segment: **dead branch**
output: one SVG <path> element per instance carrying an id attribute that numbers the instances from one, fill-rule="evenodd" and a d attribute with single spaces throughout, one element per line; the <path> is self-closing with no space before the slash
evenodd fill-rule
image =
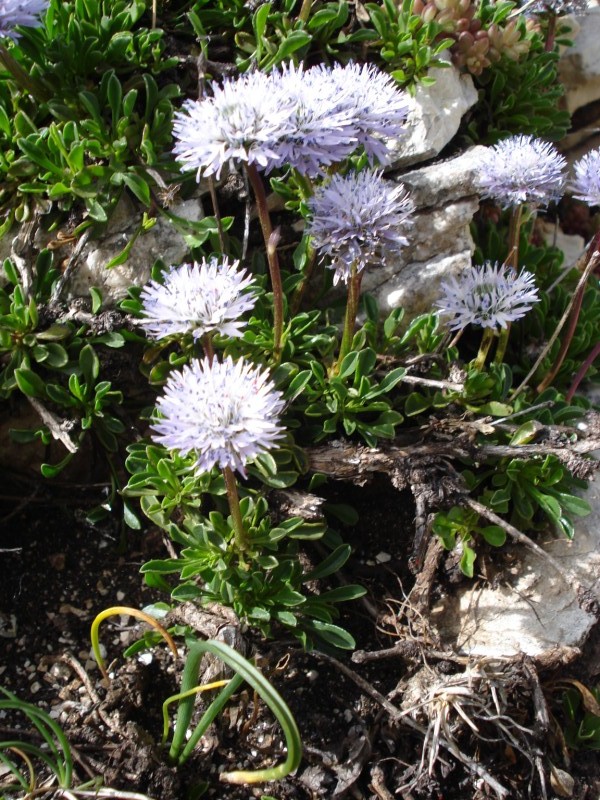
<path id="1" fill-rule="evenodd" d="M 600 462 L 583 456 L 600 449 L 600 436 L 593 436 L 560 446 L 542 443 L 516 445 L 476 444 L 470 436 L 458 435 L 450 441 L 436 441 L 411 444 L 400 448 L 392 445 L 378 448 L 370 448 L 345 441 L 335 440 L 328 445 L 308 449 L 307 454 L 311 471 L 320 472 L 336 479 L 349 481 L 362 486 L 375 474 L 382 473 L 407 479 L 408 459 L 412 460 L 427 457 L 467 460 L 483 462 L 491 458 L 513 457 L 527 460 L 537 456 L 554 455 L 577 476 L 590 478 L 595 470 L 600 467 Z"/>
<path id="2" fill-rule="evenodd" d="M 318 651 L 313 654 L 318 658 L 329 663 L 355 683 L 359 688 L 381 705 L 393 720 L 404 724 L 425 737 L 428 733 L 427 729 L 412 719 L 407 713 L 401 711 L 367 681 L 338 660 L 324 653 Z M 472 772 L 476 774 L 502 799 L 509 796 L 509 791 L 478 763 L 465 754 L 452 742 L 440 735 L 439 744 Z"/>
<path id="3" fill-rule="evenodd" d="M 61 441 L 67 450 L 72 453 L 76 453 L 79 448 L 78 444 L 71 438 L 67 429 L 73 423 L 61 419 L 50 411 L 36 398 L 27 395 L 27 399 L 39 416 L 42 421 L 48 428 L 54 439 Z"/>

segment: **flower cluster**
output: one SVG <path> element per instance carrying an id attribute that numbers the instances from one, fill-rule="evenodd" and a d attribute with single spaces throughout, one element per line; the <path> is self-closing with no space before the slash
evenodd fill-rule
<path id="1" fill-rule="evenodd" d="M 479 164 L 480 171 L 479 184 L 483 197 L 490 198 L 507 207 L 527 203 L 545 205 L 560 198 L 564 189 L 566 161 L 551 144 L 527 135 L 512 136 L 487 149 Z"/>
<path id="2" fill-rule="evenodd" d="M 314 248 L 332 259 L 330 267 L 335 270 L 334 282 L 348 281 L 353 267 L 360 272 L 369 263 L 376 261 L 385 262 L 386 254 L 408 244 L 403 233 L 410 221 L 414 207 L 402 185 L 384 180 L 380 172 L 364 171 L 343 176 L 339 173 L 333 176 L 330 181 L 319 188 L 309 202 L 312 217 L 307 224 L 307 232 L 312 236 Z"/>
<path id="3" fill-rule="evenodd" d="M 267 172 L 285 164 L 293 167 L 303 174 L 313 177 L 323 173 L 329 165 L 343 161 L 362 145 L 370 160 L 388 161 L 385 137 L 397 137 L 402 131 L 408 112 L 406 95 L 398 90 L 393 78 L 370 65 L 351 64 L 332 68 L 320 65 L 306 70 L 289 66 L 269 73 L 253 72 L 213 87 L 213 95 L 198 101 L 187 101 L 174 118 L 175 155 L 183 166 L 197 170 L 197 175 L 219 175 L 223 167 L 231 161 L 245 162 Z"/>
<path id="4" fill-rule="evenodd" d="M 237 470 L 245 477 L 245 464 L 268 450 L 283 434 L 278 418 L 285 406 L 281 393 L 277 391 L 266 373 L 241 359 L 235 362 L 229 356 L 222 362 L 211 362 L 207 359 L 193 361 L 168 379 L 162 396 L 157 400 L 157 407 L 162 417 L 153 424 L 154 439 L 168 448 L 177 451 L 183 456 L 194 452 L 198 472 L 208 472 L 215 466 Z"/>
<path id="5" fill-rule="evenodd" d="M 574 166 L 575 174 L 576 178 L 571 187 L 574 198 L 582 201 L 591 206 L 600 206 L 600 149 L 596 149 L 591 151 L 581 158 Z"/>
<path id="6" fill-rule="evenodd" d="M 457 278 L 451 278 L 441 284 L 442 295 L 436 304 L 442 313 L 454 317 L 449 324 L 450 329 L 460 330 L 471 324 L 494 329 L 508 328 L 508 324 L 523 317 L 539 299 L 533 274 L 524 270 L 518 274 L 513 270 L 504 266 L 488 262 L 482 266 L 473 268 Z"/>
<path id="7" fill-rule="evenodd" d="M 164 282 L 151 281 L 143 290 L 141 295 L 144 317 L 139 322 L 153 338 L 160 339 L 173 334 L 191 333 L 195 339 L 207 333 L 218 333 L 225 336 L 240 337 L 242 324 L 240 317 L 255 306 L 256 298 L 252 293 L 243 293 L 253 282 L 244 270 L 239 270 L 239 261 L 229 262 L 227 258 L 219 260 L 213 257 L 209 261 L 172 267 L 164 277 Z"/>
<path id="8" fill-rule="evenodd" d="M 0 0 L 0 38 L 8 37 L 16 41 L 19 37 L 19 33 L 15 30 L 15 26 L 36 27 L 40 25 L 39 17 L 48 9 L 49 0 Z"/>

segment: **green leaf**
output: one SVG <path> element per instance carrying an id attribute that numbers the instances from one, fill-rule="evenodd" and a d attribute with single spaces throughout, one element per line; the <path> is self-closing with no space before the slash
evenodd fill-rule
<path id="1" fill-rule="evenodd" d="M 150 188 L 146 180 L 132 172 L 125 172 L 122 177 L 123 182 L 137 198 L 141 202 L 146 206 L 150 206 L 151 200 Z"/>
<path id="2" fill-rule="evenodd" d="M 495 525 L 491 525 L 486 527 L 479 529 L 480 534 L 482 535 L 488 544 L 498 547 L 504 545 L 506 538 L 506 532 L 499 526 Z"/>
<path id="3" fill-rule="evenodd" d="M 347 631 L 340 627 L 331 623 L 322 622 L 318 620 L 308 620 L 303 624 L 307 629 L 312 630 L 322 639 L 329 644 L 341 649 L 354 650 L 356 647 L 356 643 L 353 637 Z"/>
<path id="4" fill-rule="evenodd" d="M 88 388 L 92 386 L 99 374 L 100 366 L 99 360 L 92 346 L 88 344 L 83 347 L 79 356 L 79 365 L 85 382 L 88 386 Z"/>
<path id="5" fill-rule="evenodd" d="M 468 578 L 473 578 L 474 572 L 474 565 L 476 558 L 476 553 L 470 546 L 463 542 L 463 551 L 460 563 L 460 569 Z"/>
<path id="6" fill-rule="evenodd" d="M 102 305 L 102 295 L 99 289 L 95 287 L 90 287 L 90 293 L 92 301 L 92 313 L 95 314 L 99 311 Z"/>
<path id="7" fill-rule="evenodd" d="M 407 398 L 405 402 L 405 409 L 404 409 L 406 416 L 414 416 L 422 413 L 431 407 L 431 400 L 418 392 L 412 392 Z"/>
<path id="8" fill-rule="evenodd" d="M 258 45 L 261 41 L 263 39 L 269 14 L 271 10 L 271 2 L 266 2 L 259 7 L 254 14 L 252 22 L 256 39 Z"/>
<path id="9" fill-rule="evenodd" d="M 344 544 L 339 546 L 331 553 L 315 568 L 303 576 L 303 582 L 314 580 L 321 579 L 338 571 L 347 561 L 351 553 L 351 549 L 350 545 Z"/>
<path id="10" fill-rule="evenodd" d="M 31 370 L 24 367 L 20 367 L 14 370 L 15 379 L 18 387 L 25 395 L 38 398 L 45 396 L 45 385 L 41 377 Z"/>
<path id="11" fill-rule="evenodd" d="M 306 32 L 302 30 L 297 30 L 289 33 L 284 41 L 282 42 L 274 56 L 269 61 L 265 68 L 269 68 L 278 64 L 282 61 L 286 59 L 295 52 L 306 45 L 310 43 L 312 37 Z"/>

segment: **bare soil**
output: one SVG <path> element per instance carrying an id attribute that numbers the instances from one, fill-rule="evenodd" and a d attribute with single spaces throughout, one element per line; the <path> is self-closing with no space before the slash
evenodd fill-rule
<path id="1" fill-rule="evenodd" d="M 116 792 L 139 792 L 157 800 L 204 797 L 226 800 L 267 797 L 282 800 L 312 800 L 318 798 L 473 800 L 495 797 L 494 780 L 514 799 L 563 796 L 550 781 L 550 763 L 574 777 L 570 796 L 578 800 L 597 800 L 600 789 L 600 768 L 592 752 L 565 750 L 560 736 L 561 706 L 551 683 L 556 676 L 577 678 L 590 687 L 600 680 L 600 637 L 596 629 L 580 659 L 564 668 L 544 671 L 525 659 L 485 666 L 490 679 L 484 683 L 464 658 L 440 651 L 426 624 L 406 602 L 416 578 L 407 567 L 413 548 L 415 510 L 409 493 L 399 493 L 381 476 L 359 494 L 340 485 L 337 501 L 353 499 L 360 517 L 357 525 L 343 531 L 356 550 L 342 577 L 369 588 L 365 602 L 348 603 L 342 623 L 353 633 L 364 660 L 349 653 L 305 653 L 284 634 L 267 642 L 251 631 L 243 632 L 248 648 L 294 712 L 304 743 L 304 758 L 296 775 L 270 786 L 228 786 L 219 781 L 220 773 L 239 768 L 256 769 L 280 761 L 284 746 L 278 725 L 251 692 L 239 693 L 183 769 L 171 766 L 161 745 L 163 699 L 177 691 L 181 666 L 162 645 L 125 661 L 122 651 L 141 636 L 136 619 L 124 615 L 105 622 L 100 631 L 112 675 L 106 687 L 90 654 L 89 626 L 97 613 L 112 605 L 140 607 L 165 598 L 144 586 L 138 570 L 146 560 L 166 555 L 159 531 L 129 532 L 123 541 L 114 519 L 95 527 L 85 521 L 85 511 L 100 501 L 105 487 L 45 481 L 28 473 L 3 473 L 0 503 L 0 685 L 49 712 L 65 729 L 75 757 L 75 787 L 96 778 Z M 453 559 L 444 558 L 434 574 L 429 605 L 461 578 Z M 23 717 L 0 716 L 0 740 L 36 738 Z M 507 719 L 505 735 L 484 709 L 491 707 L 490 685 L 497 686 Z M 465 718 L 456 710 L 456 686 L 473 689 L 462 708 Z M 433 685 L 441 685 L 436 708 L 421 705 Z M 40 787 L 48 776 L 40 768 L 36 796 L 61 796 Z M 456 748 L 453 753 L 442 743 L 436 753 L 436 722 L 440 736 Z M 502 555 L 488 555 L 501 570 Z"/>

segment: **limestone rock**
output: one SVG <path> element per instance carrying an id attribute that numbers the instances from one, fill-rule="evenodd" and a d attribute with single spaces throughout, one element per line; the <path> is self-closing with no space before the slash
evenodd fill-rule
<path id="1" fill-rule="evenodd" d="M 469 227 L 479 204 L 476 185 L 479 159 L 485 148 L 475 147 L 458 157 L 409 172 L 398 177 L 398 181 L 406 186 L 417 209 L 413 227 L 408 236 L 410 244 L 394 257 L 389 257 L 385 265 L 368 270 L 363 281 L 363 288 L 374 295 L 383 311 L 400 306 L 405 307 L 407 319 L 430 310 L 439 293 L 439 283 L 444 277 L 457 274 L 470 266 L 474 247 Z"/>
<path id="2" fill-rule="evenodd" d="M 578 17 L 576 21 L 580 27 L 573 45 L 564 52 L 559 63 L 559 76 L 565 87 L 565 97 L 567 110 L 572 113 L 581 108 L 600 99 L 600 50 L 597 45 L 600 37 L 600 7 L 596 6 L 588 9 L 584 15 Z"/>
<path id="3" fill-rule="evenodd" d="M 475 581 L 447 599 L 436 610 L 436 624 L 444 641 L 466 654 L 496 657 L 507 657 L 522 653 L 537 657 L 548 654 L 556 648 L 576 648 L 582 645 L 596 620 L 596 616 L 580 608 L 571 585 L 567 585 L 548 563 L 529 551 L 520 550 L 513 577 L 495 588 Z M 593 507 L 592 514 L 576 521 L 574 540 L 550 539 L 542 545 L 561 565 L 597 596 L 600 592 L 600 480 L 591 484 L 585 497 Z"/>
<path id="4" fill-rule="evenodd" d="M 421 162 L 437 156 L 456 134 L 463 116 L 477 101 L 478 94 L 470 75 L 460 73 L 457 68 L 449 63 L 448 67 L 431 69 L 429 75 L 435 79 L 435 83 L 427 87 L 418 87 L 414 98 L 410 98 L 411 111 L 409 115 L 407 134 L 393 144 L 394 153 L 393 169 Z"/>
<path id="5" fill-rule="evenodd" d="M 105 266 L 124 249 L 139 227 L 142 215 L 134 209 L 128 201 L 117 208 L 104 235 L 99 239 L 88 242 L 84 249 L 68 286 L 68 293 L 72 296 L 88 296 L 90 287 L 99 288 L 107 305 L 113 304 L 125 296 L 129 287 L 133 285 L 143 285 L 149 280 L 151 268 L 159 257 L 167 266 L 181 263 L 190 249 L 183 235 L 168 218 L 159 216 L 154 227 L 138 236 L 125 263 L 108 270 Z M 172 213 L 187 220 L 198 221 L 204 216 L 200 199 L 195 198 L 177 204 L 171 209 Z"/>

